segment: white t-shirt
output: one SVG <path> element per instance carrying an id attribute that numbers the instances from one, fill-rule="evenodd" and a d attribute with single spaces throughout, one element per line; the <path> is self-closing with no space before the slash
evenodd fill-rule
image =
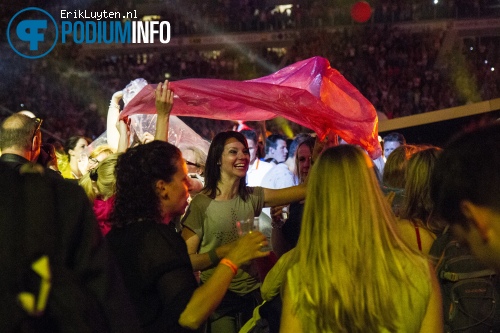
<path id="1" fill-rule="evenodd" d="M 266 188 L 275 189 L 279 189 L 293 186 L 298 185 L 298 182 L 291 171 L 290 171 L 285 163 L 279 163 L 272 168 L 264 177 L 262 181 L 260 186 Z M 261 211 L 268 216 L 270 222 L 271 215 L 270 208 L 265 208 Z"/>
<path id="2" fill-rule="evenodd" d="M 284 163 L 279 163 L 270 170 L 264 177 L 261 182 L 261 186 L 265 188 L 278 189 L 295 186 L 297 182 L 292 172 L 288 168 L 288 166 Z"/>
<path id="3" fill-rule="evenodd" d="M 252 165 L 248 169 L 246 178 L 247 186 L 255 187 L 256 186 L 260 186 L 264 177 L 274 166 L 274 164 L 256 159 Z"/>

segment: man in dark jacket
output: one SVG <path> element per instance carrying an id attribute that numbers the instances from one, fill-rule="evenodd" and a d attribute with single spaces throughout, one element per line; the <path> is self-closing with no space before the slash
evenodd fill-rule
<path id="1" fill-rule="evenodd" d="M 4 120 L 0 126 L 0 150 L 1 154 L 0 159 L 13 169 L 18 170 L 25 164 L 29 162 L 33 162 L 43 163 L 44 168 L 51 157 L 42 148 L 42 139 L 41 126 L 43 121 L 39 118 L 36 118 L 30 111 L 25 111 L 13 114 Z M 46 168 L 46 172 L 49 177 L 63 178 L 56 169 Z M 46 163 L 40 162 L 41 159 Z"/>
<path id="2" fill-rule="evenodd" d="M 108 250 L 107 244 L 101 235 L 87 197 L 81 188 L 72 182 L 43 175 L 43 167 L 28 162 L 16 169 L 0 161 L 0 236 L 0 299 L 2 306 L 0 310 L 0 332 L 141 332 L 139 325 L 116 265 Z"/>

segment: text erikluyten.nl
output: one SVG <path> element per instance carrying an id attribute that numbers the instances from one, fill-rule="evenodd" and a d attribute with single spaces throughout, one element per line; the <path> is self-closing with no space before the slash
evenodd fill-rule
<path id="1" fill-rule="evenodd" d="M 121 12 L 113 11 L 108 11 L 104 10 L 100 11 L 75 10 L 69 11 L 67 10 L 60 10 L 61 19 L 93 19 L 98 21 L 104 19 L 137 19 L 137 11 L 135 10 L 131 11 L 127 11 L 123 16 Z"/>

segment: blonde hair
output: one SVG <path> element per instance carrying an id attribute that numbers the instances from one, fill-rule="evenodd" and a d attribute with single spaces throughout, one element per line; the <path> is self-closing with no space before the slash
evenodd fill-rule
<path id="1" fill-rule="evenodd" d="M 302 145 L 306 145 L 310 150 L 312 156 L 312 154 L 314 149 L 315 139 L 314 137 L 308 136 L 309 137 L 305 137 L 302 139 L 298 139 L 300 140 L 296 148 L 294 155 L 295 159 L 294 172 L 295 178 L 296 176 L 299 181 L 299 183 L 304 183 L 305 181 L 300 173 L 300 166 L 299 168 L 300 163 L 298 155 L 299 149 Z M 312 166 L 312 161 L 311 159 L 311 168 Z"/>
<path id="2" fill-rule="evenodd" d="M 193 146 L 188 146 L 186 147 L 181 149 L 182 152 L 192 151 L 194 155 L 195 159 L 195 161 L 191 161 L 191 162 L 196 164 L 200 175 L 204 175 L 207 156 L 207 155 L 204 151 L 197 147 Z"/>
<path id="3" fill-rule="evenodd" d="M 114 195 L 115 191 L 116 178 L 115 173 L 115 169 L 118 158 L 122 153 L 117 153 L 115 154 L 111 154 L 102 161 L 97 168 L 86 174 L 80 179 L 79 183 L 83 188 L 92 203 L 98 196 L 107 199 Z M 96 181 L 91 179 L 96 177 L 97 177 Z"/>
<path id="4" fill-rule="evenodd" d="M 383 176 L 383 184 L 390 187 L 395 188 L 404 188 L 406 180 L 406 170 L 408 161 L 412 155 L 422 148 L 418 146 L 412 145 L 402 145 L 393 150 L 387 159 L 384 167 Z"/>
<path id="5" fill-rule="evenodd" d="M 430 195 L 430 190 L 431 176 L 439 156 L 442 150 L 440 148 L 431 146 L 423 149 L 413 154 L 409 160 L 406 171 L 405 198 L 404 196 L 403 207 L 401 213 L 401 217 L 418 223 L 422 226 L 435 233 L 439 233 L 444 229 L 445 225 L 432 217 L 434 208 L 434 205 Z"/>
<path id="6" fill-rule="evenodd" d="M 90 153 L 89 158 L 96 158 L 102 153 L 106 153 L 107 155 L 108 156 L 114 153 L 116 152 L 111 148 L 112 147 L 106 144 L 103 144 L 98 146 Z"/>
<path id="7" fill-rule="evenodd" d="M 402 268 L 408 264 L 420 268 L 428 274 L 428 266 L 422 255 L 407 247 L 397 234 L 394 216 L 379 187 L 372 162 L 366 154 L 357 147 L 348 144 L 327 149 L 313 166 L 309 176 L 307 192 L 310 194 L 305 203 L 301 232 L 293 260 L 295 264 L 293 269 L 289 271 L 287 283 L 290 289 L 293 308 L 301 323 L 304 332 L 378 332 L 382 327 L 392 332 L 400 330 L 400 324 L 405 318 L 398 318 L 398 312 L 393 310 L 398 306 L 389 276 L 401 282 L 400 288 L 411 288 L 411 278 Z"/>

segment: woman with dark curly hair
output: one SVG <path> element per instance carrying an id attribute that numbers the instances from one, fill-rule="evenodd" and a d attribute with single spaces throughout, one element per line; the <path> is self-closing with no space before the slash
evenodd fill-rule
<path id="1" fill-rule="evenodd" d="M 217 266 L 212 278 L 199 287 L 195 278 L 185 244 L 170 222 L 173 218 L 184 213 L 191 184 L 186 165 L 178 148 L 166 142 L 154 141 L 153 142 L 128 149 L 118 160 L 116 167 L 116 186 L 115 205 L 110 219 L 113 227 L 106 237 L 119 264 L 143 329 L 147 332 L 185 332 L 198 329 L 219 304 L 240 265 L 254 258 L 267 256 L 270 252 L 260 252 L 261 247 L 267 244 L 266 237 L 257 231 L 239 239 L 235 247 L 227 253 Z"/>

